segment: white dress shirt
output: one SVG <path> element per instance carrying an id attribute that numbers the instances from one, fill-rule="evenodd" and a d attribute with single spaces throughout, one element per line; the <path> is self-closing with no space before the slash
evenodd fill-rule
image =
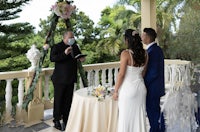
<path id="1" fill-rule="evenodd" d="M 152 45 L 156 43 L 155 41 L 147 45 L 146 49 L 149 49 Z"/>

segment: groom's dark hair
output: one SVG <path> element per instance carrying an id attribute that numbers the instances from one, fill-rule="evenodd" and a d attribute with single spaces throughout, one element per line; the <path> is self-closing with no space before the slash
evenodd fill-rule
<path id="1" fill-rule="evenodd" d="M 156 31 L 152 28 L 144 28 L 143 32 L 145 32 L 150 38 L 152 42 L 155 41 L 155 40 L 157 36 L 157 35 Z"/>

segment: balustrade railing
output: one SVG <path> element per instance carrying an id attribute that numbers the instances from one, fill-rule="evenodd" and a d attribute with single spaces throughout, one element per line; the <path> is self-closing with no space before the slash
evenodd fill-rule
<path id="1" fill-rule="evenodd" d="M 16 108 L 17 106 L 17 108 L 19 112 L 22 108 L 23 99 L 24 95 L 28 88 L 30 83 L 30 78 L 32 77 L 33 73 L 26 70 L 22 70 L 24 71 L 4 72 L 0 72 L 0 84 L 2 79 L 6 81 L 5 95 L 6 113 L 5 111 L 6 120 L 8 123 L 11 119 L 12 121 L 11 111 L 13 106 L 11 101 L 12 99 L 12 81 L 15 79 L 19 80 L 18 81 L 18 102 Z M 83 66 L 86 72 L 86 76 L 90 85 L 108 84 L 113 85 L 115 84 L 119 68 L 119 62 L 112 62 L 108 63 L 102 63 L 85 65 Z M 190 62 L 188 61 L 176 60 L 165 60 L 165 78 L 166 88 L 170 89 L 170 87 L 172 84 L 172 80 L 177 79 L 181 82 L 181 78 L 185 77 L 185 70 L 181 70 L 177 67 L 185 67 L 185 69 L 189 69 L 190 67 Z M 39 85 L 39 94 L 38 98 L 42 101 L 44 105 L 44 109 L 52 108 L 52 102 L 49 96 L 50 91 L 49 90 L 50 85 L 49 84 L 51 80 L 50 81 L 50 76 L 51 76 L 53 72 L 53 68 L 43 68 L 39 82 L 40 84 L 44 83 L 42 84 L 44 85 Z M 78 87 L 83 88 L 82 80 L 80 78 L 79 80 Z M 176 74 L 179 78 L 172 78 L 175 76 L 172 74 Z M 188 72 L 188 78 L 186 79 L 190 80 L 190 76 Z"/>
<path id="2" fill-rule="evenodd" d="M 102 85 L 106 84 L 110 84 L 111 86 L 114 85 L 119 68 L 119 62 L 111 62 L 109 63 L 102 63 L 96 64 L 84 65 L 84 69 L 86 72 L 87 77 L 89 84 L 89 86 L 93 85 L 97 85 L 102 84 Z M 81 85 L 80 88 L 84 87 L 83 86 L 82 83 L 79 84 Z M 81 78 L 80 81 L 81 83 Z"/>

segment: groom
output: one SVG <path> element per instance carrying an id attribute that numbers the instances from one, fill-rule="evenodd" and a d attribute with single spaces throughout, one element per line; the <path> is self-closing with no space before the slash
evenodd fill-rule
<path id="1" fill-rule="evenodd" d="M 157 34 L 154 29 L 150 28 L 144 28 L 142 36 L 142 39 L 143 43 L 147 45 L 147 50 L 149 58 L 146 74 L 144 78 L 145 84 L 147 88 L 146 107 L 147 113 L 148 119 L 149 117 L 150 128 L 150 132 L 163 132 L 165 131 L 164 120 L 163 116 L 160 111 L 160 97 L 164 95 L 165 94 L 164 79 L 164 56 L 162 50 L 157 44 L 155 41 Z"/>

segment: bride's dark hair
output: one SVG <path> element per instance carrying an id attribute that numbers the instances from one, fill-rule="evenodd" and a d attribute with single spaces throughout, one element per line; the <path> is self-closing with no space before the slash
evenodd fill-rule
<path id="1" fill-rule="evenodd" d="M 144 65 L 145 61 L 145 51 L 143 47 L 143 45 L 141 41 L 141 37 L 139 36 L 139 32 L 138 34 L 135 30 L 129 29 L 128 28 L 125 32 L 125 40 L 129 41 L 128 42 L 128 50 L 129 48 L 132 52 L 133 51 L 132 55 L 135 62 L 134 66 L 140 66 Z"/>

